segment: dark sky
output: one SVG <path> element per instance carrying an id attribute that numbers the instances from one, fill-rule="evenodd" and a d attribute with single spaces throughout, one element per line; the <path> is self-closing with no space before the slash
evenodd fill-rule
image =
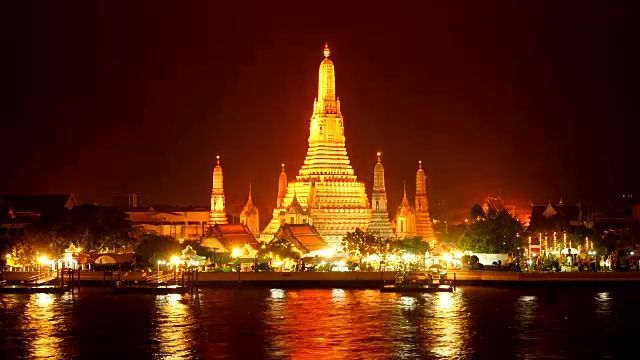
<path id="1" fill-rule="evenodd" d="M 564 198 L 566 202 L 582 201 L 597 204 L 630 191 L 639 196 L 638 154 L 639 10 L 635 3 L 592 1 L 471 2 L 427 1 L 411 7 L 409 2 L 266 2 L 260 5 L 248 2 L 184 1 L 25 1 L 3 6 L 2 24 L 4 104 L 0 129 L 3 151 L 0 193 L 73 192 L 80 202 L 109 203 L 112 193 L 141 192 L 146 204 L 208 204 L 216 154 L 221 156 L 228 202 L 245 201 L 250 181 L 264 220 L 274 205 L 281 162 L 286 164 L 290 178 L 296 174 L 306 154 L 308 131 L 324 42 L 328 41 L 336 68 L 337 90 L 345 119 L 348 152 L 357 174 L 370 191 L 376 152 L 382 150 L 391 205 L 401 201 L 403 179 L 412 198 L 418 159 L 422 161 L 429 176 L 428 189 L 431 204 L 443 199 L 452 213 L 492 195 L 515 201 L 520 205 Z"/>

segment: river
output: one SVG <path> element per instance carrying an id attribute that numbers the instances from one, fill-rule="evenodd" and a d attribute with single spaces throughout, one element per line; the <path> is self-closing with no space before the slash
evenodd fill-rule
<path id="1" fill-rule="evenodd" d="M 640 291 L 630 286 L 599 288 L 580 286 L 531 287 L 461 287 L 455 293 L 413 294 L 381 293 L 375 290 L 313 289 L 203 289 L 195 296 L 167 295 L 119 295 L 97 288 L 84 288 L 74 294 L 0 295 L 0 354 L 7 359 L 53 358 L 58 359 L 318 359 L 403 359 L 456 358 L 529 359 L 552 358 L 635 358 L 640 341 L 638 304 Z"/>

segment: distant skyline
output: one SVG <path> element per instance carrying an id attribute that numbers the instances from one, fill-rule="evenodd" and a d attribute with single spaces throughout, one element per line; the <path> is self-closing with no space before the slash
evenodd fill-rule
<path id="1" fill-rule="evenodd" d="M 492 195 L 524 205 L 560 200 L 603 206 L 625 193 L 640 196 L 640 173 L 637 162 L 639 77 L 635 3 L 610 5 L 599 1 L 536 2 L 529 4 L 470 3 L 466 6 L 429 2 L 398 6 L 378 1 L 350 2 L 325 13 L 302 3 L 219 5 L 214 2 L 181 3 L 146 1 L 122 4 L 71 1 L 62 3 L 15 3 L 1 32 L 7 41 L 4 75 L 8 90 L 0 128 L 4 158 L 0 193 L 74 193 L 80 202 L 110 203 L 112 193 L 141 192 L 145 204 L 209 205 L 215 155 L 221 155 L 227 202 L 246 202 L 250 184 L 262 217 L 268 217 L 275 203 L 281 163 L 292 180 L 304 160 L 322 47 L 328 41 L 336 71 L 337 94 L 341 99 L 348 153 L 358 178 L 365 182 L 370 196 L 377 151 L 382 151 L 391 216 L 401 199 L 404 180 L 411 202 L 415 193 L 415 173 L 420 159 L 428 176 L 427 188 L 432 213 L 440 199 L 451 210 L 464 210 Z"/>

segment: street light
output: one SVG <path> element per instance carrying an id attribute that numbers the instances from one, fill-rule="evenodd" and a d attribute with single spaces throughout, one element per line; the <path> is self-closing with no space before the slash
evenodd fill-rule
<path id="1" fill-rule="evenodd" d="M 159 274 L 160 270 L 160 265 L 162 265 L 166 264 L 166 261 L 162 260 L 158 260 L 157 263 L 157 271 Z"/>

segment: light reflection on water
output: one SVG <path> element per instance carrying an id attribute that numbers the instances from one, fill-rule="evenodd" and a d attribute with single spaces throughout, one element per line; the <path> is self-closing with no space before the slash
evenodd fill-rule
<path id="1" fill-rule="evenodd" d="M 191 341 L 188 341 L 190 332 L 196 325 L 194 316 L 192 316 L 189 304 L 191 300 L 187 298 L 183 299 L 183 295 L 177 294 L 169 294 L 167 295 L 157 295 L 155 302 L 156 306 L 154 316 L 156 328 L 153 338 L 159 345 L 157 356 L 161 358 L 184 359 L 192 357 Z"/>
<path id="2" fill-rule="evenodd" d="M 30 347 L 32 351 L 31 356 L 39 358 L 46 357 L 50 357 L 57 358 L 61 357 L 59 343 L 63 340 L 54 336 L 59 327 L 63 326 L 59 320 L 55 318 L 55 314 L 53 311 L 54 295 L 50 294 L 32 294 L 32 300 L 27 305 L 25 309 L 24 326 L 30 329 L 33 335 Z"/>
<path id="3" fill-rule="evenodd" d="M 558 288 L 526 290 L 463 287 L 454 293 L 416 294 L 381 293 L 377 290 L 309 289 L 301 290 L 265 289 L 206 289 L 193 296 L 171 295 L 117 295 L 93 289 L 84 289 L 77 295 L 0 295 L 0 358 L 114 358 L 127 353 L 131 358 L 206 359 L 214 358 L 329 359 L 360 358 L 374 359 L 459 358 L 532 358 L 581 356 L 585 358 L 614 356 L 617 352 L 635 347 L 636 338 L 623 324 L 640 322 L 634 300 L 635 290 L 610 292 Z"/>
<path id="4" fill-rule="evenodd" d="M 538 304 L 538 300 L 536 296 L 525 295 L 518 298 L 516 304 L 516 311 L 515 315 L 516 321 L 514 330 L 516 339 L 520 345 L 516 347 L 516 353 L 518 358 L 529 359 L 533 359 L 537 357 L 539 344 L 537 344 L 538 334 L 536 329 L 538 320 L 537 308 Z M 536 351 L 532 351 L 532 349 L 536 349 Z"/>
<path id="5" fill-rule="evenodd" d="M 71 347 L 64 348 L 63 343 L 65 338 L 64 334 L 67 330 L 68 320 L 64 313 L 65 305 L 72 301 L 74 296 L 69 293 L 63 294 L 48 294 L 41 293 L 27 295 L 28 299 L 24 304 L 21 315 L 18 319 L 18 327 L 24 334 L 24 338 L 28 345 L 26 348 L 26 357 L 31 358 L 64 358 L 74 353 Z"/>

